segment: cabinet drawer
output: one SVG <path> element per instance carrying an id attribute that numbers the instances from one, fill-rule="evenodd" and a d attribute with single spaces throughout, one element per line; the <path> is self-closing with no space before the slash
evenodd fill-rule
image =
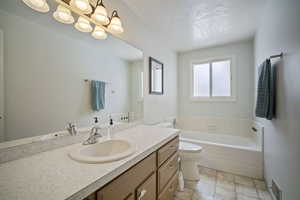
<path id="1" fill-rule="evenodd" d="M 166 187 L 159 196 L 158 200 L 172 200 L 174 199 L 174 195 L 178 184 L 178 171 L 172 178 L 171 180 Z"/>
<path id="2" fill-rule="evenodd" d="M 136 194 L 137 200 L 156 200 L 156 173 L 153 173 L 142 185 L 137 188 Z"/>
<path id="3" fill-rule="evenodd" d="M 179 146 L 179 137 L 177 137 L 159 149 L 157 153 L 158 155 L 158 166 L 159 166 L 169 158 L 172 154 L 178 150 Z"/>
<path id="4" fill-rule="evenodd" d="M 135 189 L 148 177 L 156 170 L 156 155 L 157 154 L 153 153 L 152 154 L 137 164 L 114 180 L 112 181 L 97 192 L 97 199 L 100 200 L 123 200 L 129 198 L 132 193 L 134 194 Z"/>
<path id="5" fill-rule="evenodd" d="M 172 177 L 178 170 L 179 166 L 178 159 L 178 153 L 177 151 L 174 155 L 161 166 L 158 171 L 158 187 L 159 193 L 161 192 Z"/>

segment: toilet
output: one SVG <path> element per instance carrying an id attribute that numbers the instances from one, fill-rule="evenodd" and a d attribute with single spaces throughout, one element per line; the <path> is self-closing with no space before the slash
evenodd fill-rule
<path id="1" fill-rule="evenodd" d="M 200 178 L 199 170 L 197 166 L 197 160 L 199 159 L 202 148 L 201 146 L 184 140 L 180 140 L 179 145 L 179 152 L 181 163 L 181 169 L 183 174 L 183 178 L 187 180 L 198 181 Z M 156 126 L 166 128 L 173 128 L 174 126 L 175 125 L 170 122 L 163 122 L 156 124 Z"/>
<path id="2" fill-rule="evenodd" d="M 200 178 L 199 170 L 197 166 L 197 160 L 199 159 L 202 148 L 200 145 L 195 144 L 185 141 L 180 140 L 179 147 L 179 153 L 181 161 L 181 168 L 183 175 L 184 179 L 189 180 L 198 181 Z"/>

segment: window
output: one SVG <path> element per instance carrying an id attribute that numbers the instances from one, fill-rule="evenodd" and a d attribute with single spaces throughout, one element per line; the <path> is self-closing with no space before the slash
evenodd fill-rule
<path id="1" fill-rule="evenodd" d="M 233 99 L 232 80 L 232 58 L 228 59 L 212 60 L 206 62 L 192 63 L 192 99 L 197 100 L 224 100 Z"/>

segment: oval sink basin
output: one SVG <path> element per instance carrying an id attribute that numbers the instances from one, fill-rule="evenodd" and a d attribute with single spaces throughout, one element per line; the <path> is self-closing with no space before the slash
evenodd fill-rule
<path id="1" fill-rule="evenodd" d="M 122 159 L 131 155 L 134 153 L 135 149 L 134 145 L 125 140 L 121 140 L 113 139 L 114 140 L 109 140 L 90 145 L 85 146 L 81 146 L 77 149 L 76 149 L 69 153 L 70 157 L 74 160 L 81 162 L 88 163 L 95 163 L 110 162 Z"/>

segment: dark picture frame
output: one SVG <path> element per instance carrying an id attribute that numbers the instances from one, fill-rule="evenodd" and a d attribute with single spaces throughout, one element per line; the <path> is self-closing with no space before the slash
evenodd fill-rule
<path id="1" fill-rule="evenodd" d="M 152 57 L 149 57 L 149 94 L 162 95 L 164 94 L 164 64 L 156 59 Z M 154 85 L 153 82 L 153 78 L 160 80 L 157 82 L 162 83 L 154 88 L 153 89 Z M 161 74 L 161 77 L 154 77 L 158 75 Z M 159 73 L 154 73 L 157 72 Z M 161 73 L 160 71 L 161 69 Z"/>

